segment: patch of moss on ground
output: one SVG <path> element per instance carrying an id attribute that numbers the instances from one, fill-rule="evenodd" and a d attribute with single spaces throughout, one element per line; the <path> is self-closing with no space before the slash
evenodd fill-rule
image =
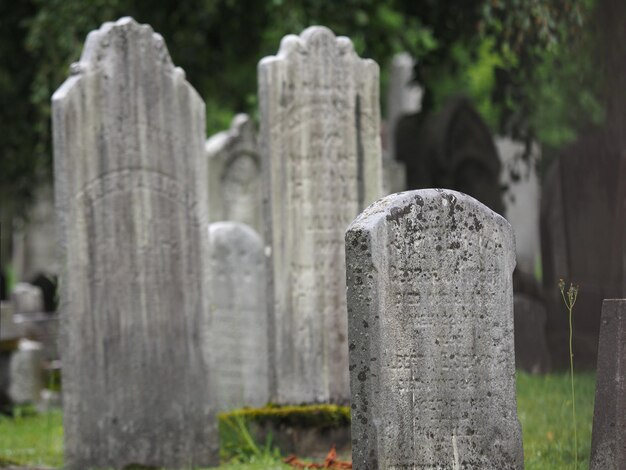
<path id="1" fill-rule="evenodd" d="M 239 409 L 229 412 L 221 413 L 219 416 L 220 421 L 235 419 L 242 419 L 249 422 L 253 422 L 261 424 L 270 422 L 276 425 L 283 425 L 303 427 L 326 428 L 337 428 L 350 425 L 351 421 L 349 407 L 327 404 L 311 405 L 289 406 L 279 406 L 270 404 L 261 408 L 245 408 Z"/>

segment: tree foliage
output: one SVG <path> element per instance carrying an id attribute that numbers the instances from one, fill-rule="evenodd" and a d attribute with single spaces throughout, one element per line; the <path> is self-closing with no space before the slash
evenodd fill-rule
<path id="1" fill-rule="evenodd" d="M 386 79 L 386 66 L 393 53 L 407 50 L 419 58 L 417 78 L 430 92 L 435 107 L 451 94 L 462 92 L 470 95 L 494 129 L 508 126 L 526 132 L 533 129 L 540 138 L 557 143 L 567 139 L 587 122 L 601 120 L 602 108 L 598 103 L 595 85 L 589 83 L 594 67 L 588 55 L 576 53 L 593 47 L 586 24 L 592 12 L 591 0 L 427 0 L 343 0 L 162 0 L 156 3 L 149 0 L 23 0 L 3 3 L 0 9 L 0 95 L 2 100 L 0 145 L 3 150 L 0 202 L 21 201 L 15 209 L 19 214 L 37 183 L 51 174 L 50 97 L 67 76 L 69 64 L 78 59 L 88 31 L 126 14 L 150 25 L 164 37 L 174 62 L 186 71 L 188 79 L 207 102 L 207 133 L 226 128 L 234 112 L 256 112 L 256 65 L 262 57 L 276 53 L 282 36 L 321 23 L 352 39 L 359 54 L 381 63 L 383 87 Z"/>

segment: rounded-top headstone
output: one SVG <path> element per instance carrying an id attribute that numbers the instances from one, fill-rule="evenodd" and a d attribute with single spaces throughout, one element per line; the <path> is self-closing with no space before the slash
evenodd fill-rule
<path id="1" fill-rule="evenodd" d="M 90 33 L 79 62 L 72 66 L 72 74 L 52 97 L 56 204 L 62 250 L 60 350 L 63 362 L 65 461 L 69 469 L 139 465 L 177 468 L 217 464 L 218 450 L 216 420 L 211 406 L 209 370 L 203 351 L 205 325 L 208 309 L 208 265 L 206 163 L 204 155 L 205 105 L 179 68 L 174 67 L 162 37 L 146 25 L 140 25 L 131 18 L 122 18 Z"/>
<path id="2" fill-rule="evenodd" d="M 412 468 L 470 469 L 522 469 L 523 465 L 521 431 L 516 412 L 512 274 L 515 264 L 514 240 L 511 228 L 507 221 L 471 197 L 454 191 L 427 189 L 396 194 L 383 198 L 364 211 L 347 229 L 346 242 L 352 418 L 353 460 L 355 468 L 407 469 Z"/>
<path id="3" fill-rule="evenodd" d="M 260 140 L 264 166 L 264 207 L 266 231 L 264 238 L 271 255 L 268 286 L 270 321 L 271 376 L 272 400 L 280 405 L 323 402 L 346 403 L 349 399 L 347 328 L 343 236 L 348 225 L 365 206 L 380 197 L 382 188 L 378 65 L 373 60 L 359 58 L 349 38 L 336 36 L 327 28 L 313 25 L 298 36 L 290 35 L 283 38 L 277 56 L 263 58 L 259 65 Z"/>
<path id="4" fill-rule="evenodd" d="M 226 221 L 209 224 L 210 263 L 211 267 L 211 334 L 213 338 L 210 345 L 213 362 L 212 370 L 215 386 L 215 401 L 217 409 L 221 411 L 248 406 L 258 407 L 266 405 L 269 400 L 267 314 L 264 246 L 258 233 L 243 223 Z"/>

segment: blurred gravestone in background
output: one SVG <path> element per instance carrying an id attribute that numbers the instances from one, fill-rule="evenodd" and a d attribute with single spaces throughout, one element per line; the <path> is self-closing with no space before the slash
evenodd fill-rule
<path id="1" fill-rule="evenodd" d="M 501 164 L 489 130 L 468 99 L 460 97 L 451 99 L 440 112 L 434 113 L 406 115 L 397 123 L 395 148 L 397 159 L 405 163 L 407 172 L 407 189 L 438 188 L 452 189 L 470 195 L 500 214 L 504 214 L 500 182 Z"/>
<path id="2" fill-rule="evenodd" d="M 58 246 L 56 228 L 56 219 L 53 196 L 53 189 L 51 184 L 44 184 L 35 192 L 35 200 L 27 219 L 21 223 L 21 228 L 13 231 L 13 242 L 12 265 L 18 280 L 31 282 L 41 274 L 52 276 L 57 275 L 59 271 Z"/>
<path id="3" fill-rule="evenodd" d="M 210 222 L 227 221 L 237 221 L 248 225 L 261 234 L 263 234 L 261 200 L 262 202 L 261 176 L 262 164 L 257 143 L 257 134 L 254 123 L 250 117 L 244 114 L 239 114 L 234 117 L 229 130 L 220 132 L 207 140 L 205 148 L 208 159 L 209 217 Z"/>
<path id="4" fill-rule="evenodd" d="M 398 161 L 395 148 L 395 137 L 396 125 L 402 116 L 419 112 L 421 108 L 421 101 L 422 89 L 412 79 L 415 60 L 407 53 L 399 53 L 394 56 L 390 65 L 390 75 L 387 92 L 387 104 L 386 117 L 383 128 L 383 193 L 388 194 L 404 191 L 406 187 L 406 169 L 404 163 Z"/>
<path id="5" fill-rule="evenodd" d="M 210 334 L 213 339 L 209 345 L 213 352 L 212 370 L 215 387 L 215 402 L 218 412 L 246 406 L 261 407 L 269 402 L 267 319 L 266 284 L 264 247 L 260 236 L 249 226 L 236 222 L 217 222 L 209 225 L 210 266 L 211 272 L 210 312 L 212 328 Z"/>
<path id="6" fill-rule="evenodd" d="M 161 467 L 209 466 L 217 463 L 218 442 L 215 417 L 211 408 L 208 359 L 204 353 L 208 343 L 208 249 L 204 102 L 186 80 L 182 69 L 174 67 L 162 37 L 146 25 L 140 25 L 131 18 L 123 18 L 89 33 L 79 62 L 72 66 L 72 74 L 52 96 L 56 199 L 63 252 L 61 310 L 63 316 L 61 350 L 63 365 L 65 464 L 70 470 L 97 467 L 122 468 L 131 464 Z"/>
<path id="7" fill-rule="evenodd" d="M 258 71 L 262 153 L 266 166 L 263 186 L 265 190 L 266 243 L 270 246 L 268 297 L 270 316 L 270 360 L 271 400 L 280 404 L 294 404 L 324 402 L 347 403 L 350 398 L 348 374 L 347 323 L 345 289 L 344 232 L 348 225 L 365 206 L 380 196 L 382 187 L 380 131 L 379 70 L 375 61 L 359 58 L 348 38 L 335 36 L 328 28 L 316 26 L 306 29 L 300 36 L 290 35 L 283 38 L 277 55 L 265 58 L 260 62 Z"/>

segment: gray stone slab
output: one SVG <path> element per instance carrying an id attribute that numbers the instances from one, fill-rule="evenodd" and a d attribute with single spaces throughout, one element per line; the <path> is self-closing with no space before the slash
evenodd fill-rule
<path id="1" fill-rule="evenodd" d="M 388 89 L 387 92 L 387 101 L 385 135 L 385 156 L 391 159 L 396 159 L 395 148 L 395 142 L 396 124 L 401 117 L 408 114 L 418 113 L 421 109 L 423 90 L 420 85 L 413 80 L 413 72 L 416 62 L 410 54 L 404 52 L 395 55 L 392 59 L 390 68 Z"/>
<path id="2" fill-rule="evenodd" d="M 382 194 L 386 195 L 404 191 L 406 188 L 406 168 L 404 163 L 388 158 L 384 158 L 382 163 L 383 177 L 383 190 Z"/>
<path id="3" fill-rule="evenodd" d="M 599 341 L 597 375 L 591 449 L 590 470 L 620 470 L 626 468 L 626 299 L 611 299 L 603 301 Z"/>
<path id="4" fill-rule="evenodd" d="M 533 277 L 540 262 L 541 255 L 539 223 L 541 190 L 541 184 L 538 173 L 541 156 L 541 150 L 537 142 L 533 142 L 527 154 L 524 142 L 514 140 L 508 137 L 497 136 L 494 140 L 502 166 L 500 182 L 504 189 L 503 197 L 505 216 L 514 229 L 516 244 L 517 269 Z"/>
<path id="5" fill-rule="evenodd" d="M 44 311 L 44 302 L 42 290 L 36 286 L 23 282 L 21 282 L 16 284 L 11 294 L 11 299 L 16 313 L 23 314 L 40 313 Z"/>
<path id="6" fill-rule="evenodd" d="M 209 212 L 209 222 L 226 221 L 237 221 L 248 225 L 254 229 L 260 234 L 263 232 L 261 203 L 262 199 L 261 174 L 261 162 L 257 140 L 257 134 L 254 123 L 248 115 L 239 114 L 234 117 L 229 130 L 218 133 L 207 140 L 205 149 L 208 160 Z"/>
<path id="7" fill-rule="evenodd" d="M 355 468 L 406 469 L 523 469 L 522 431 L 517 418 L 515 387 L 512 274 L 515 264 L 513 231 L 507 221 L 471 197 L 454 191 L 429 189 L 389 195 L 369 207 L 352 223 L 346 234 L 346 250 L 352 416 L 353 464 Z"/>
<path id="8" fill-rule="evenodd" d="M 12 266 L 17 279 L 31 281 L 40 273 L 57 274 L 59 270 L 58 249 L 56 231 L 56 219 L 54 203 L 53 190 L 51 182 L 47 182 L 35 190 L 33 203 L 28 213 L 27 221 L 17 226 L 13 233 Z"/>
<path id="9" fill-rule="evenodd" d="M 18 349 L 11 354 L 9 369 L 9 382 L 8 395 L 14 404 L 38 403 L 40 399 L 40 394 L 43 388 L 43 362 L 44 358 L 42 344 L 37 342 L 28 340 L 21 340 L 19 344 Z"/>
<path id="10" fill-rule="evenodd" d="M 14 319 L 14 311 L 13 304 L 8 301 L 2 301 L 0 304 L 0 340 L 11 340 L 19 337 L 19 329 L 16 325 Z"/>
<path id="11" fill-rule="evenodd" d="M 283 37 L 278 55 L 264 58 L 259 65 L 259 95 L 261 118 L 261 149 L 267 164 L 265 183 L 266 242 L 271 254 L 269 273 L 270 328 L 271 381 L 272 399 L 275 403 L 348 402 L 349 392 L 343 232 L 360 210 L 380 196 L 382 188 L 379 94 L 379 71 L 376 62 L 359 58 L 348 38 L 335 36 L 328 28 L 315 26 L 305 30 L 300 36 L 291 35 Z"/>
<path id="12" fill-rule="evenodd" d="M 208 261 L 206 159 L 204 155 L 205 105 L 179 68 L 174 67 L 162 37 L 146 25 L 140 25 L 130 18 L 123 18 L 89 34 L 79 62 L 71 66 L 72 74 L 52 97 L 56 203 L 63 254 L 61 286 L 61 355 L 63 362 L 65 461 L 67 468 L 111 467 L 120 468 L 130 464 L 174 468 L 216 465 L 218 445 L 215 418 L 211 405 L 208 359 L 204 354 L 208 328 Z"/>
<path id="13" fill-rule="evenodd" d="M 213 340 L 210 345 L 214 353 L 213 376 L 215 383 L 215 401 L 218 411 L 224 411 L 245 406 L 261 407 L 267 404 L 269 399 L 267 320 L 266 284 L 264 247 L 260 237 L 250 226 L 235 222 L 217 222 L 209 225 L 211 272 L 211 319 Z"/>

